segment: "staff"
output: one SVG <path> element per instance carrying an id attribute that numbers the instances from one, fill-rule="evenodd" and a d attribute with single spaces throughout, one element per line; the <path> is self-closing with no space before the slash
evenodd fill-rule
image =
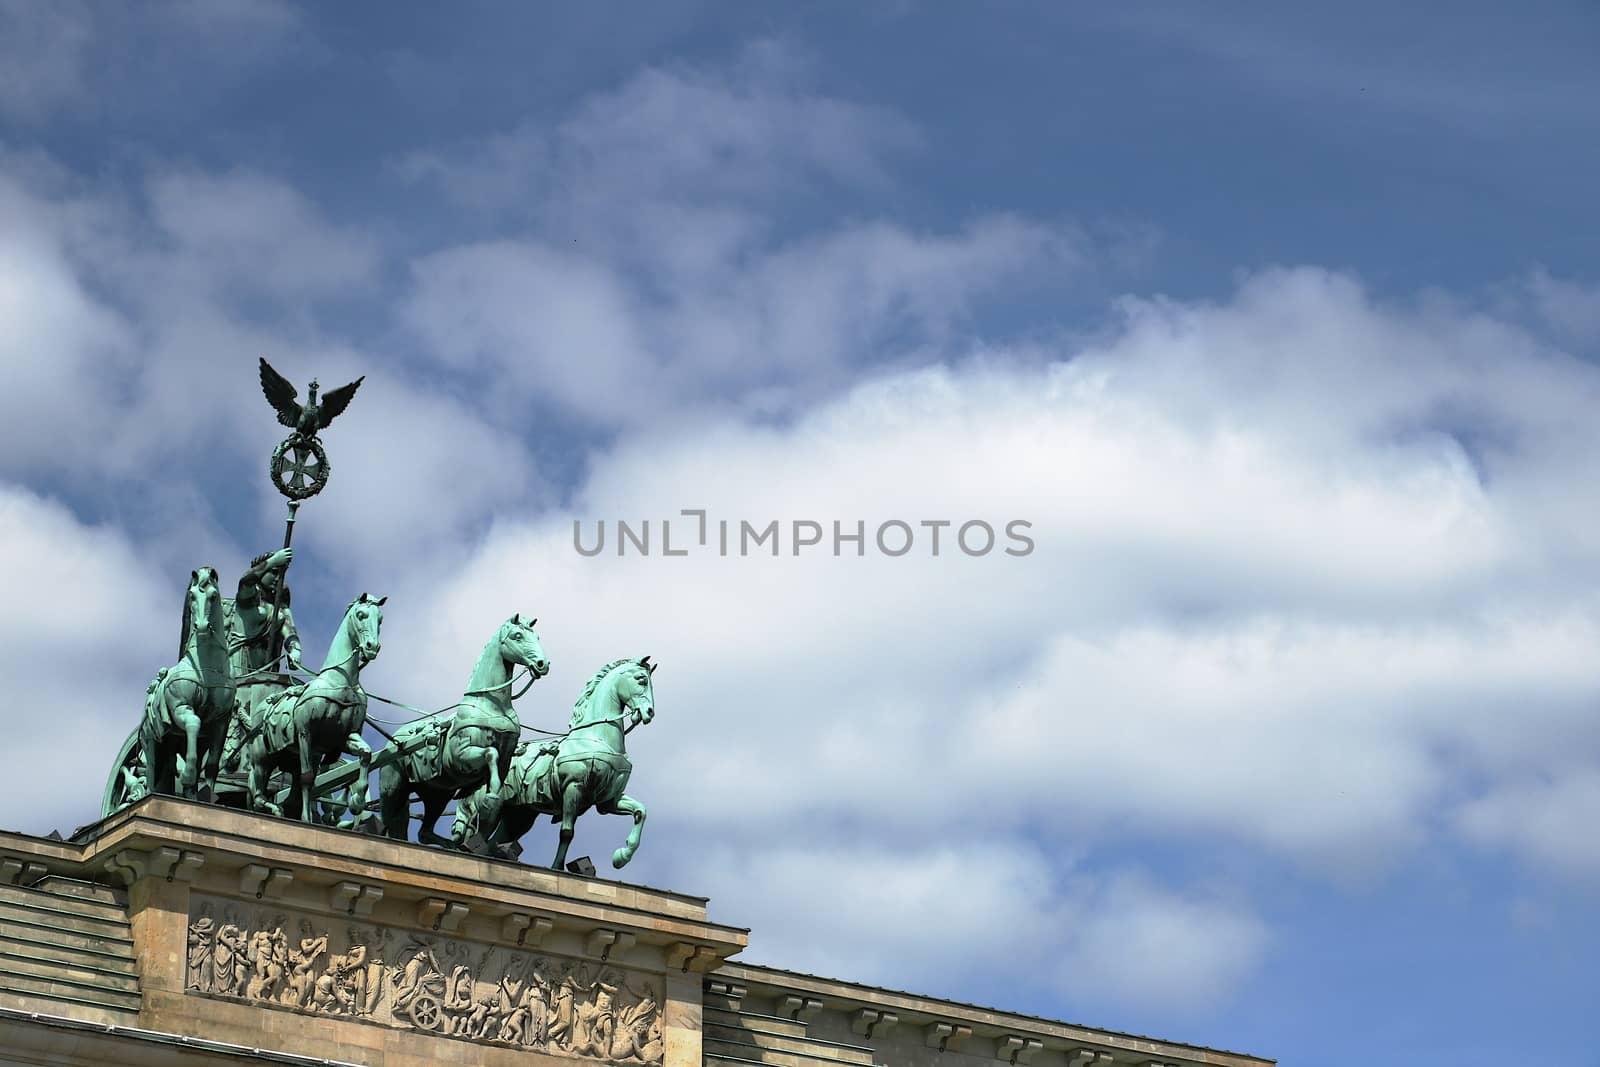
<path id="1" fill-rule="evenodd" d="M 265 397 L 276 411 L 280 422 L 293 431 L 276 447 L 269 467 L 272 483 L 289 501 L 283 548 L 291 547 L 297 510 L 302 501 L 316 495 L 326 486 L 331 467 L 318 435 L 348 406 L 365 377 L 328 392 L 318 401 L 318 383 L 314 378 L 309 385 L 307 401 L 302 405 L 292 384 L 261 358 L 259 362 L 260 381 Z M 285 582 L 279 581 L 275 590 L 273 620 L 278 619 Z"/>

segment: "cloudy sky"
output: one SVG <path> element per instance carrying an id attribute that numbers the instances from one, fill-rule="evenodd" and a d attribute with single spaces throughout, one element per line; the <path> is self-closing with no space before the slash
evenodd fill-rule
<path id="1" fill-rule="evenodd" d="M 213 563 L 227 584 L 281 537 L 283 508 L 264 475 L 279 428 L 254 383 L 259 355 L 298 382 L 368 380 L 326 439 L 335 467 L 329 490 L 301 510 L 293 586 L 310 659 L 319 661 L 342 605 L 363 589 L 391 597 L 370 689 L 429 708 L 455 700 L 480 646 L 512 611 L 534 612 L 555 669 L 520 702 L 524 723 L 559 727 L 585 678 L 606 659 L 650 653 L 659 661 L 657 722 L 631 736 L 635 794 L 653 813 L 629 879 L 709 895 L 716 919 L 753 928 L 750 960 L 1312 1064 L 1592 1058 L 1594 961 L 1600 949 L 1600 422 L 1599 16 L 1589 4 L 1237 5 L 741 5 L 320 5 L 213 0 L 128 6 L 0 0 L 0 548 L 5 570 L 0 669 L 10 681 L 0 807 L 6 825 L 39 832 L 87 823 L 152 672 L 172 659 L 187 571 Z M 776 521 L 781 551 L 717 552 L 715 522 Z M 608 856 L 628 824 L 592 814 L 580 824 L 576 853 Z M 652 554 L 615 554 L 615 520 L 653 526 Z M 951 538 L 974 520 L 1003 532 L 993 552 L 968 556 Z M 889 556 L 872 533 L 891 519 L 911 527 L 912 550 Z M 614 535 L 598 556 L 574 551 L 573 522 Z M 1009 521 L 1027 521 L 1032 552 L 1006 555 Z M 819 524 L 823 545 L 793 553 L 795 522 Z M 832 523 L 867 539 L 833 554 Z M 555 847 L 544 826 L 526 840 L 534 860 Z M 660 555 L 667 519 L 688 556 Z M 683 509 L 707 512 L 706 547 Z"/>

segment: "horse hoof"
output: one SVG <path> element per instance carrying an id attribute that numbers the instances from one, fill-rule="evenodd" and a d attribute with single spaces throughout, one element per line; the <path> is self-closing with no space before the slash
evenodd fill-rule
<path id="1" fill-rule="evenodd" d="M 623 867 L 631 860 L 633 853 L 625 848 L 620 848 L 613 853 L 612 862 L 614 868 L 619 869 Z"/>

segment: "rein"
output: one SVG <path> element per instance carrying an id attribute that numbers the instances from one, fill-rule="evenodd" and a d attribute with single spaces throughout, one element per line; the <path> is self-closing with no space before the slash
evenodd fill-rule
<path id="1" fill-rule="evenodd" d="M 221 675 L 225 681 L 208 681 L 206 676 L 219 676 L 220 672 L 212 668 L 202 666 L 199 661 L 199 644 L 201 640 L 197 633 L 192 633 L 180 659 L 169 671 L 179 666 L 187 665 L 197 676 L 197 682 L 206 688 L 219 687 L 223 685 L 236 686 L 238 681 L 229 673 Z M 216 641 L 226 658 L 227 653 L 227 641 Z"/>
<path id="2" fill-rule="evenodd" d="M 378 732 L 393 742 L 394 737 L 381 728 L 380 724 L 401 728 L 449 713 L 465 705 L 465 699 L 431 712 L 376 693 L 366 692 L 368 701 L 375 701 L 413 713 L 417 718 L 402 723 L 377 718 L 369 713 L 367 720 Z M 358 647 L 340 662 L 326 666 L 316 674 L 293 668 L 277 669 L 285 654 L 282 650 L 272 662 L 230 680 L 235 686 L 274 675 L 288 676 L 307 683 L 329 669 L 341 669 L 361 652 Z M 625 736 L 643 722 L 635 711 L 633 723 L 627 723 L 629 712 L 614 718 L 599 719 L 571 726 L 565 731 L 548 730 L 518 722 L 522 731 L 542 735 L 548 738 L 564 738 L 576 731 L 599 725 L 613 725 L 621 727 Z M 513 686 L 524 676 L 527 682 L 507 698 L 513 702 L 527 693 L 539 676 L 524 665 L 519 673 L 514 672 L 506 681 L 495 685 L 465 691 L 462 697 L 489 696 Z M 254 642 L 252 638 L 240 642 L 232 650 Z M 196 664 L 196 671 L 205 671 Z"/>
<path id="3" fill-rule="evenodd" d="M 621 726 L 625 735 L 642 723 L 642 715 L 636 711 L 632 711 L 635 720 L 630 724 L 623 726 L 629 716 L 627 712 L 615 719 L 599 719 L 569 727 L 568 735 L 578 730 L 600 725 L 612 725 Z"/>

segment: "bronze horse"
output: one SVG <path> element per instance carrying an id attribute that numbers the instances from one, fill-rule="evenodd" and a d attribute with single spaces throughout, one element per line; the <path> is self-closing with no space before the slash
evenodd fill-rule
<path id="1" fill-rule="evenodd" d="M 280 815 L 285 813 L 275 799 L 267 795 L 267 784 L 276 770 L 288 770 L 295 776 L 290 793 L 291 812 L 305 822 L 318 821 L 313 787 L 318 770 L 345 752 L 359 760 L 361 772 L 350 807 L 361 812 L 366 804 L 372 752 L 362 736 L 368 705 L 367 694 L 360 684 L 360 670 L 379 654 L 383 599 L 363 593 L 349 604 L 320 672 L 303 685 L 292 687 L 266 705 L 240 753 L 247 772 L 250 808 Z"/>
<path id="2" fill-rule="evenodd" d="M 148 792 L 177 793 L 187 798 L 199 798 L 202 779 L 208 795 L 214 795 L 221 751 L 235 703 L 235 685 L 229 665 L 229 634 L 225 625 L 217 572 L 210 566 L 193 570 L 185 597 L 178 663 L 161 671 L 149 689 L 139 735 L 143 756 L 144 787 Z M 177 772 L 177 761 L 183 760 L 181 779 Z"/>
<path id="3" fill-rule="evenodd" d="M 602 813 L 630 815 L 635 822 L 623 846 L 613 852 L 612 865 L 621 869 L 636 854 L 647 813 L 644 805 L 624 792 L 632 770 L 623 739 L 635 726 L 654 720 L 652 675 L 656 667 L 646 658 L 622 659 L 606 664 L 589 680 L 574 707 L 568 731 L 561 739 L 520 748 L 497 795 L 485 789 L 461 805 L 454 834 L 459 840 L 475 822 L 490 849 L 503 852 L 527 832 L 540 815 L 549 814 L 561 827 L 558 847 L 551 867 L 562 869 L 574 832 L 576 818 L 591 807 Z"/>
<path id="4" fill-rule="evenodd" d="M 402 746 L 420 737 L 420 748 L 379 770 L 380 815 L 386 836 L 402 840 L 408 838 L 411 796 L 416 793 L 424 804 L 417 836 L 419 842 L 459 847 L 461 837 L 443 838 L 433 830 L 449 801 L 485 788 L 496 798 L 522 732 L 511 692 L 514 664 L 526 667 L 533 680 L 546 676 L 550 667 L 533 627 L 537 620 L 522 621 L 519 613 L 501 625 L 485 646 L 471 674 L 465 694 L 448 718 L 436 715 L 409 724 L 395 734 L 395 742 Z"/>

